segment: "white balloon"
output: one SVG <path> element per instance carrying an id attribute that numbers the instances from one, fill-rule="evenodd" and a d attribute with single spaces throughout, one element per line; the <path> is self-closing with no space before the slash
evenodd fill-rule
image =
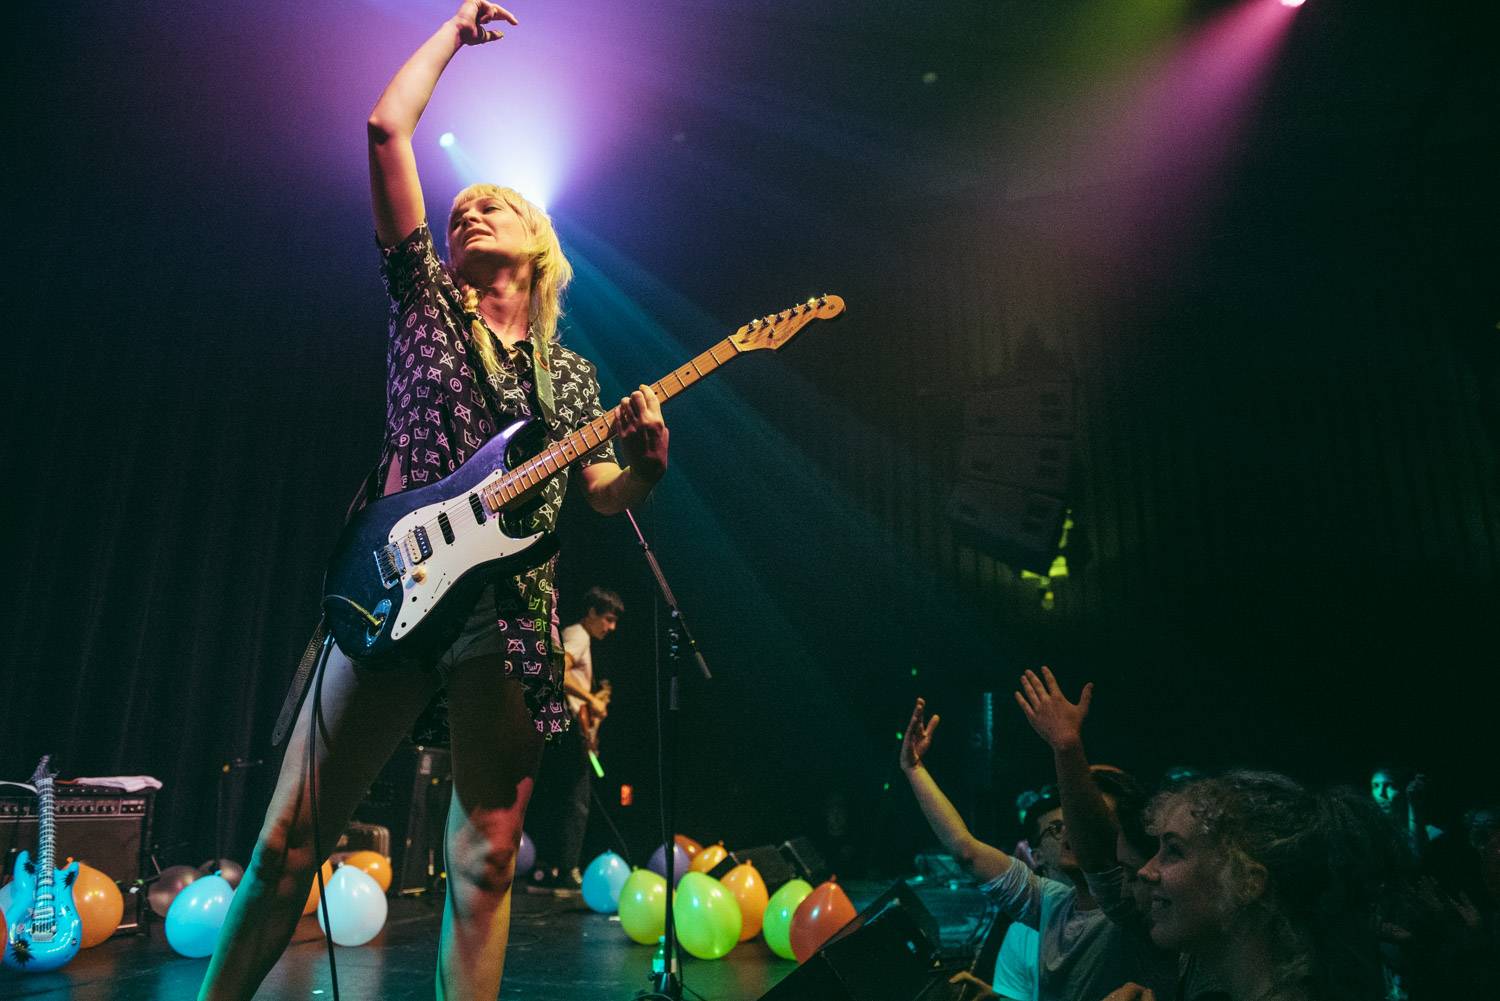
<path id="1" fill-rule="evenodd" d="M 379 884 L 373 877 L 356 867 L 345 865 L 337 869 L 327 884 L 325 897 L 328 910 L 328 919 L 333 929 L 331 936 L 335 944 L 343 946 L 360 946 L 371 940 L 382 928 L 387 918 L 388 904 Z M 321 904 L 316 911 L 320 927 L 328 933 Z"/>

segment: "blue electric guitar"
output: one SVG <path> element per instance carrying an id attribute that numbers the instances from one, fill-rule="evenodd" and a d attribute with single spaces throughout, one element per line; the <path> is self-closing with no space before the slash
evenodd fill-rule
<path id="1" fill-rule="evenodd" d="M 49 756 L 43 756 L 32 778 L 38 795 L 38 853 L 34 861 L 24 849 L 18 857 L 11 899 L 5 913 L 7 929 L 3 963 L 5 967 L 26 972 L 44 972 L 58 969 L 70 961 L 80 949 L 82 934 L 81 921 L 73 901 L 72 889 L 79 872 L 79 862 L 73 862 L 64 870 L 54 870 L 54 839 L 53 774 L 47 771 Z"/>
<path id="2" fill-rule="evenodd" d="M 367 505 L 347 522 L 325 574 L 323 606 L 329 629 L 342 652 L 365 663 L 399 664 L 411 655 L 428 656 L 441 652 L 456 636 L 488 571 L 500 565 L 524 566 L 547 541 L 546 536 L 515 531 L 512 515 L 531 501 L 548 479 L 612 439 L 616 431 L 612 411 L 536 451 L 526 446 L 536 440 L 540 422 L 519 422 L 499 432 L 453 473 L 431 484 L 384 497 Z M 732 359 L 748 351 L 780 348 L 811 320 L 836 318 L 846 307 L 839 296 L 823 296 L 750 322 L 651 386 L 663 404 Z"/>

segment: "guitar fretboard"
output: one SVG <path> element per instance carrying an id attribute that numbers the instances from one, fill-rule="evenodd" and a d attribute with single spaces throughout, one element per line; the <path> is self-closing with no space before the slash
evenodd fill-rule
<path id="1" fill-rule="evenodd" d="M 483 489 L 480 494 L 491 511 L 499 511 L 541 486 L 548 478 L 612 440 L 616 432 L 612 410 L 559 440 Z M 653 384 L 651 388 L 662 403 L 681 393 L 742 351 L 730 338 L 725 338 Z"/>
<path id="2" fill-rule="evenodd" d="M 50 933 L 54 919 L 53 895 L 54 875 L 54 822 L 53 781 L 50 776 L 35 781 L 38 798 L 38 852 L 34 907 L 32 923 L 34 933 L 41 934 Z"/>

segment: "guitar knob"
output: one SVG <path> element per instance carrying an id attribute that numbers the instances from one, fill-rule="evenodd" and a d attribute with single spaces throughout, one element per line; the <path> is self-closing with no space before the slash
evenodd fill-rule
<path id="1" fill-rule="evenodd" d="M 413 568 L 411 576 L 414 582 L 419 584 L 425 581 L 427 574 L 425 566 L 419 564 Z"/>

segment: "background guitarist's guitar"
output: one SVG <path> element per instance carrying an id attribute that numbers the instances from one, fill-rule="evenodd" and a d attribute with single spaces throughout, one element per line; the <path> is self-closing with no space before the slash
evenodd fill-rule
<path id="1" fill-rule="evenodd" d="M 345 525 L 325 575 L 323 606 L 330 632 L 343 652 L 366 663 L 400 663 L 410 655 L 431 656 L 443 650 L 456 635 L 486 572 L 502 564 L 525 565 L 529 553 L 545 543 L 545 534 L 513 535 L 507 517 L 532 499 L 548 479 L 615 437 L 612 411 L 526 457 L 523 442 L 535 439 L 534 422 L 521 421 L 501 431 L 450 475 L 427 486 L 384 497 L 365 506 Z M 845 310 L 842 298 L 825 295 L 742 326 L 735 332 L 651 386 L 663 404 L 741 353 L 780 348 L 813 319 L 833 319 Z"/>
<path id="2" fill-rule="evenodd" d="M 599 746 L 598 733 L 605 717 L 596 713 L 586 701 L 580 707 L 578 713 L 578 723 L 585 748 L 591 764 L 598 777 L 602 778 L 604 774 L 598 755 Z M 607 705 L 612 695 L 612 687 L 610 681 L 606 679 L 601 682 L 599 689 L 593 693 L 595 697 Z"/>
<path id="3" fill-rule="evenodd" d="M 50 756 L 43 756 L 31 780 L 38 793 L 38 851 L 35 860 L 24 849 L 18 857 L 10 904 L 5 913 L 7 929 L 3 963 L 8 968 L 30 972 L 45 972 L 59 968 L 71 960 L 81 948 L 82 926 L 73 901 L 72 888 L 79 871 L 79 862 L 73 862 L 64 870 L 54 870 L 53 774 L 46 771 Z"/>

